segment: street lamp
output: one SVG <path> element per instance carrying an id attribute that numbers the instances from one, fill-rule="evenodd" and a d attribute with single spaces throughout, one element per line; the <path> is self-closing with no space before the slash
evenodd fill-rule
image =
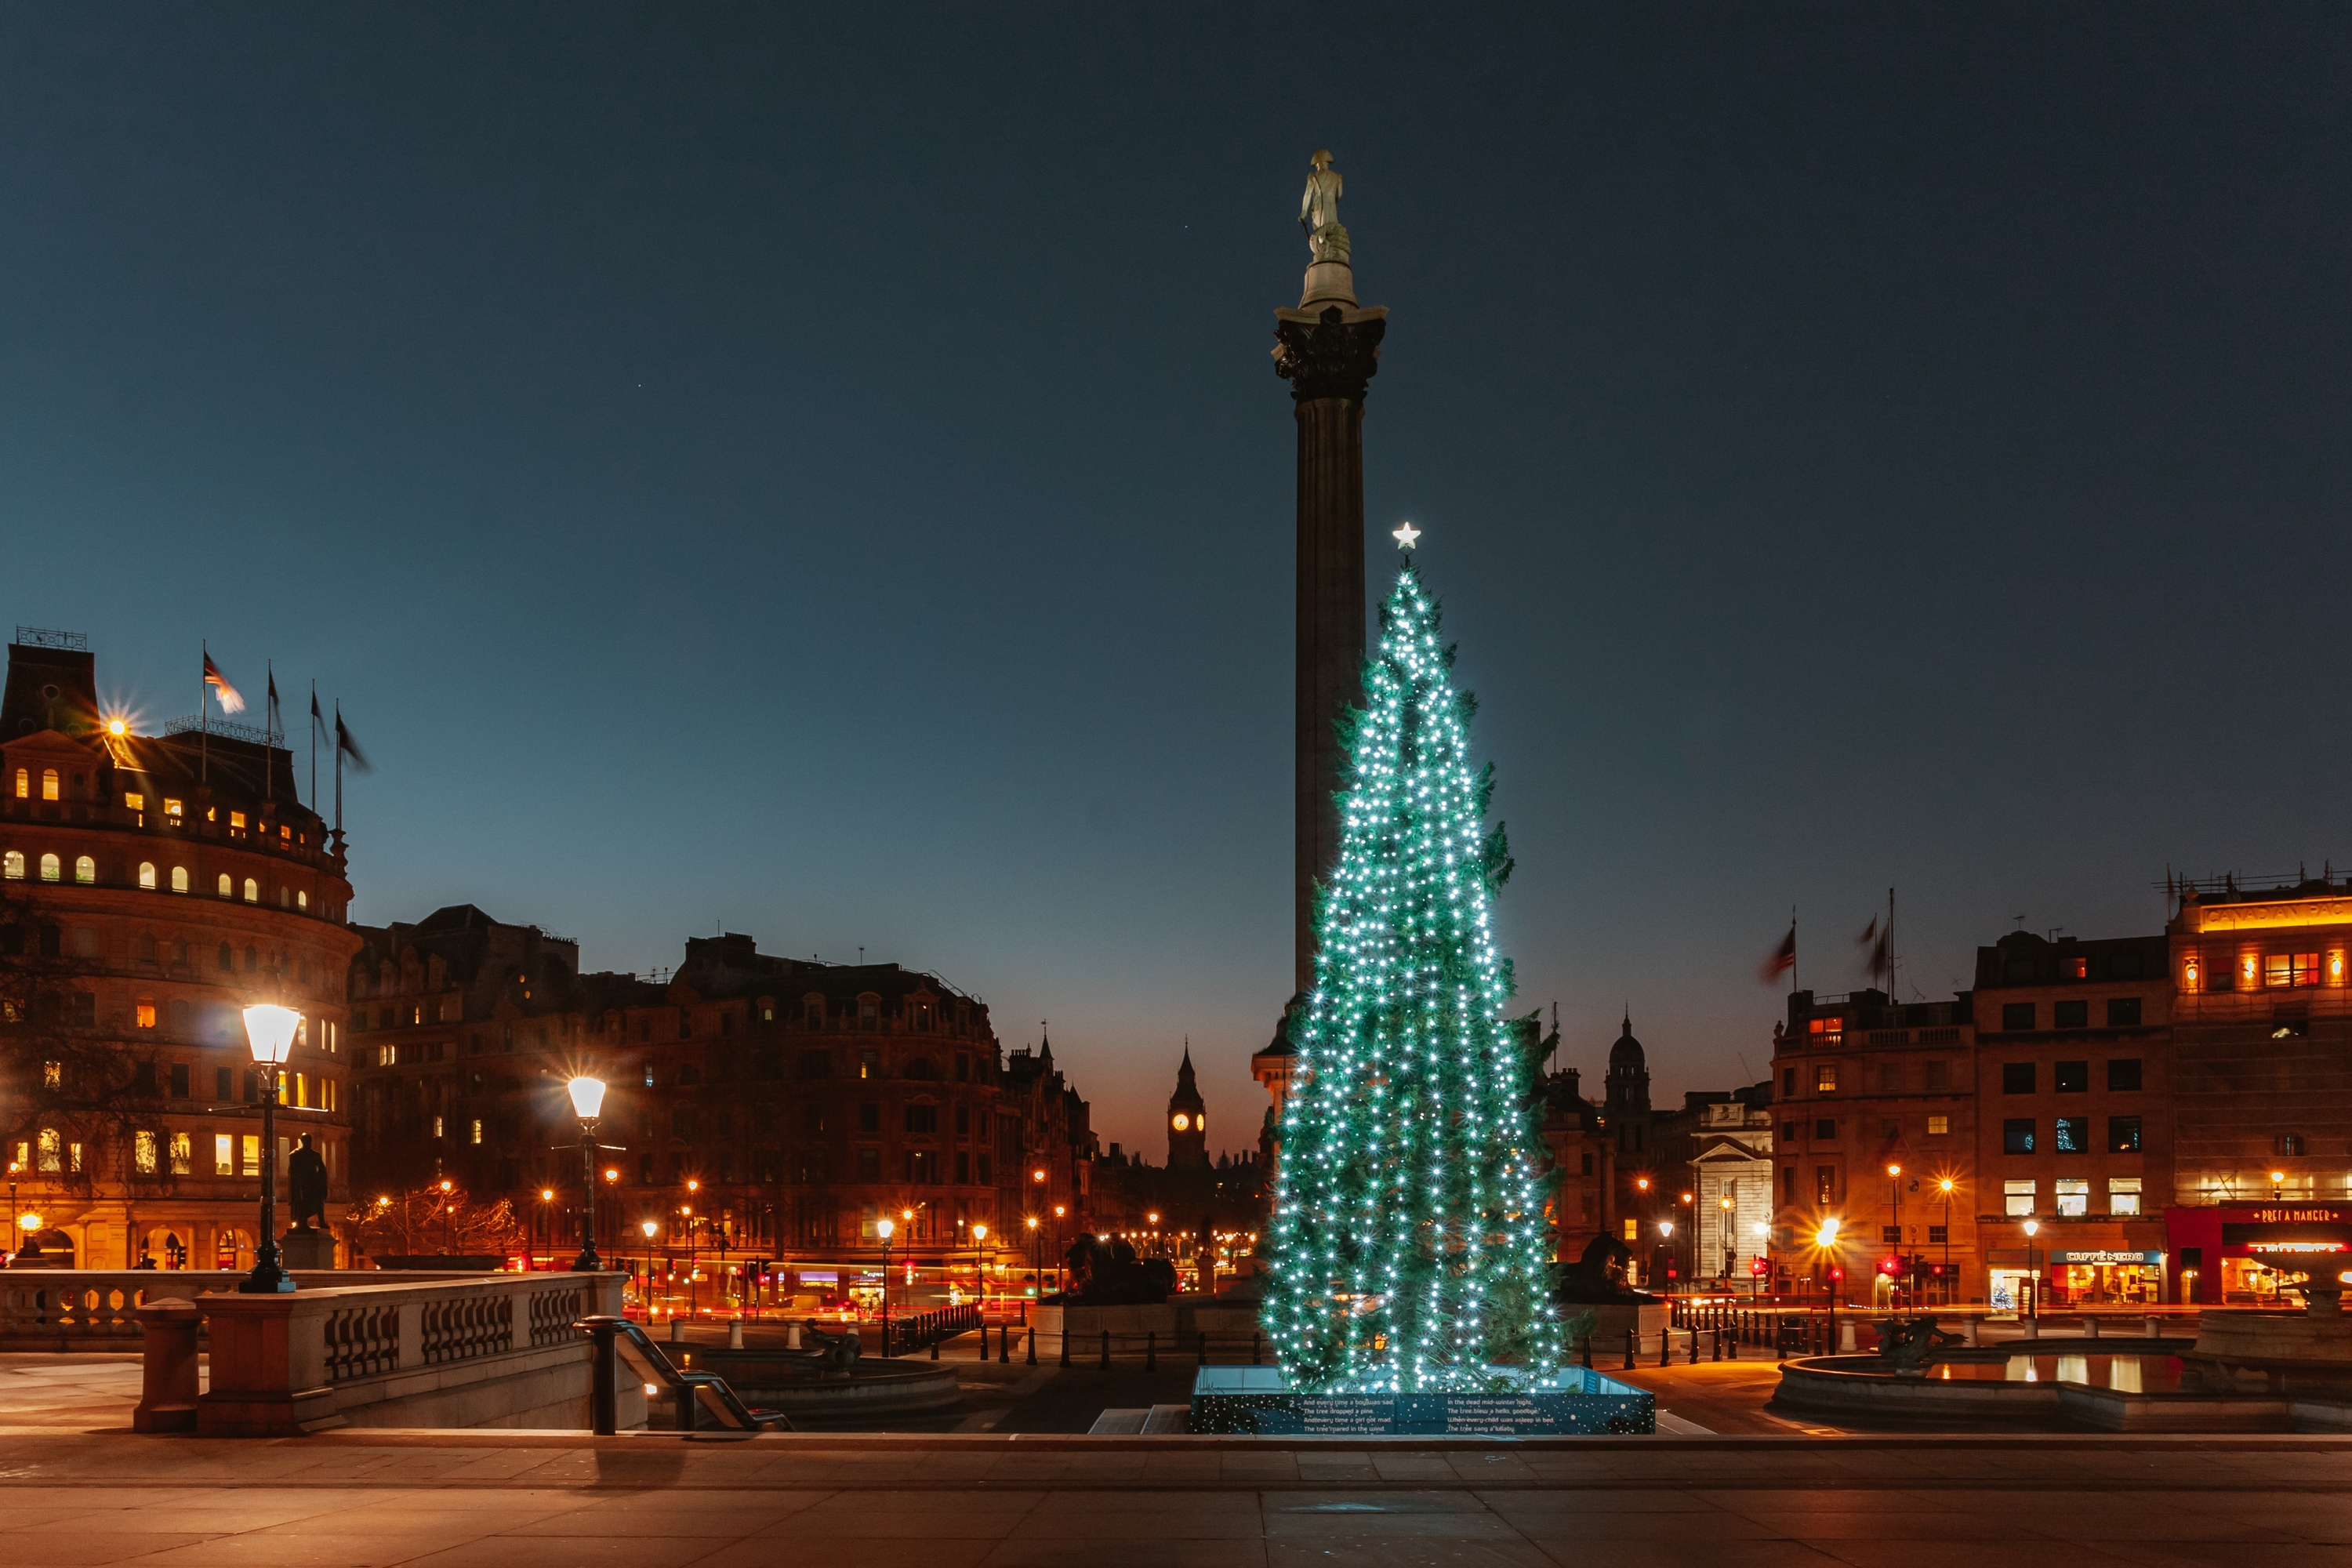
<path id="1" fill-rule="evenodd" d="M 1024 1217 L 1024 1225 L 1031 1234 L 1033 1256 L 1033 1271 L 1031 1294 L 1042 1297 L 1042 1262 L 1040 1221 L 1035 1215 L 1029 1215 Z"/>
<path id="2" fill-rule="evenodd" d="M 649 1325 L 653 1319 L 654 1242 L 659 1228 L 659 1222 L 650 1217 L 641 1221 L 641 1229 L 645 1238 L 646 1258 L 645 1289 L 646 1320 Z"/>
<path id="3" fill-rule="evenodd" d="M 886 1218 L 877 1221 L 877 1232 L 882 1243 L 881 1353 L 887 1358 L 889 1351 L 890 1244 L 895 1228 L 894 1223 Z"/>
<path id="4" fill-rule="evenodd" d="M 22 1229 L 17 1205 L 17 1192 L 20 1166 L 17 1162 L 10 1161 L 6 1168 L 8 1181 L 10 1217 L 10 1232 L 15 1232 Z M 7 1238 L 14 1247 L 16 1239 L 13 1235 Z"/>
<path id="5" fill-rule="evenodd" d="M 1947 1176 L 1939 1179 L 1938 1187 L 1944 1198 L 1947 1214 L 1945 1249 L 1945 1295 L 1947 1305 L 1956 1300 L 1957 1283 L 1952 1274 L 1951 1262 L 1951 1207 L 1957 1182 L 1951 1177 Z"/>
<path id="6" fill-rule="evenodd" d="M 1903 1256 L 1902 1249 L 1904 1240 L 1900 1216 L 1901 1177 L 1902 1168 L 1899 1163 L 1890 1163 L 1885 1167 L 1890 1182 L 1890 1197 L 1897 1272 L 1890 1279 L 1890 1289 L 1900 1290 L 1896 1283 L 1902 1277 Z"/>
<path id="7" fill-rule="evenodd" d="M 449 1179 L 444 1178 L 436 1184 L 442 1195 L 441 1209 L 444 1218 L 444 1259 L 451 1256 L 451 1196 L 454 1183 Z"/>
<path id="8" fill-rule="evenodd" d="M 989 1229 L 985 1223 L 975 1223 L 971 1228 L 975 1243 L 976 1261 L 979 1273 L 979 1290 L 982 1308 L 985 1310 L 987 1296 L 987 1268 L 984 1244 Z"/>
<path id="9" fill-rule="evenodd" d="M 276 1166 L 275 1112 L 280 1070 L 287 1060 L 302 1019 L 301 1014 L 272 1003 L 247 1006 L 243 1013 L 252 1059 L 267 1068 L 263 1099 L 263 1155 L 260 1237 L 256 1251 L 256 1263 L 248 1278 L 237 1287 L 241 1293 L 286 1293 L 296 1289 L 295 1280 L 284 1271 L 276 1235 Z"/>
<path id="10" fill-rule="evenodd" d="M 581 1124 L 583 1178 L 583 1247 L 572 1271 L 599 1271 L 604 1268 L 596 1251 L 594 1229 L 595 1151 L 594 1135 L 607 1086 L 602 1080 L 592 1076 L 577 1075 L 569 1079 L 566 1089 Z"/>
<path id="11" fill-rule="evenodd" d="M 1829 1253 L 1830 1260 L 1826 1267 L 1830 1323 L 1833 1344 L 1837 1300 L 1836 1282 L 1842 1274 L 1837 1259 L 1837 1247 L 1842 1223 L 1835 1215 L 1822 1218 L 1817 1228 L 1815 1242 L 1816 1250 Z"/>
<path id="12" fill-rule="evenodd" d="M 2028 1241 L 2028 1296 L 2032 1310 L 2022 1315 L 2038 1319 L 2039 1275 L 2037 1254 L 2033 1244 L 2040 1227 L 2038 1219 L 2029 1216 L 2023 1222 L 2021 1227 Z"/>

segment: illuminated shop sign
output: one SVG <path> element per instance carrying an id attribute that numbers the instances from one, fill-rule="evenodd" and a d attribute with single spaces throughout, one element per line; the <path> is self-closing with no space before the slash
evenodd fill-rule
<path id="1" fill-rule="evenodd" d="M 2341 1253 L 2347 1250 L 2347 1243 L 2340 1241 L 2266 1241 L 2248 1243 L 2248 1251 L 2264 1254 L 2327 1254 Z"/>
<path id="2" fill-rule="evenodd" d="M 2159 1267 L 2163 1260 L 2162 1251 L 2076 1249 L 2073 1250 L 2053 1250 L 2048 1255 L 2053 1264 Z"/>

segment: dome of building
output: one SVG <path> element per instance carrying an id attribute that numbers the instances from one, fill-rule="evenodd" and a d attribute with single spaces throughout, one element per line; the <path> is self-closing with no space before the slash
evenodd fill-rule
<path id="1" fill-rule="evenodd" d="M 1642 1043 L 1632 1034 L 1629 1011 L 1623 1020 L 1622 1036 L 1613 1043 L 1610 1052 L 1609 1066 L 1612 1071 L 1623 1068 L 1641 1069 L 1645 1068 L 1645 1055 Z"/>

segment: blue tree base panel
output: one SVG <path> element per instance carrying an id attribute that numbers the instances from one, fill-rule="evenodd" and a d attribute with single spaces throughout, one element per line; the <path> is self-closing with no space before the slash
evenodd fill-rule
<path id="1" fill-rule="evenodd" d="M 1388 1435 L 1482 1435 L 1512 1436 L 1648 1435 L 1655 1431 L 1655 1401 L 1653 1394 L 1580 1367 L 1569 1367 L 1522 1389 L 1507 1392 L 1385 1394 L 1318 1394 L 1293 1393 L 1279 1367 L 1228 1366 L 1200 1367 L 1191 1400 L 1191 1430 L 1196 1434 L 1374 1436 Z"/>

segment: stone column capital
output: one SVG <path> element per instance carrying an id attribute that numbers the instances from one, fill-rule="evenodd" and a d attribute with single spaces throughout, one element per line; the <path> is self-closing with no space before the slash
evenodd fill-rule
<path id="1" fill-rule="evenodd" d="M 1367 395 L 1369 379 L 1377 374 L 1379 351 L 1385 331 L 1386 308 L 1350 310 L 1334 303 L 1318 311 L 1277 310 L 1276 345 L 1272 352 L 1276 374 L 1291 383 L 1296 404 L 1335 397 L 1361 404 Z"/>

